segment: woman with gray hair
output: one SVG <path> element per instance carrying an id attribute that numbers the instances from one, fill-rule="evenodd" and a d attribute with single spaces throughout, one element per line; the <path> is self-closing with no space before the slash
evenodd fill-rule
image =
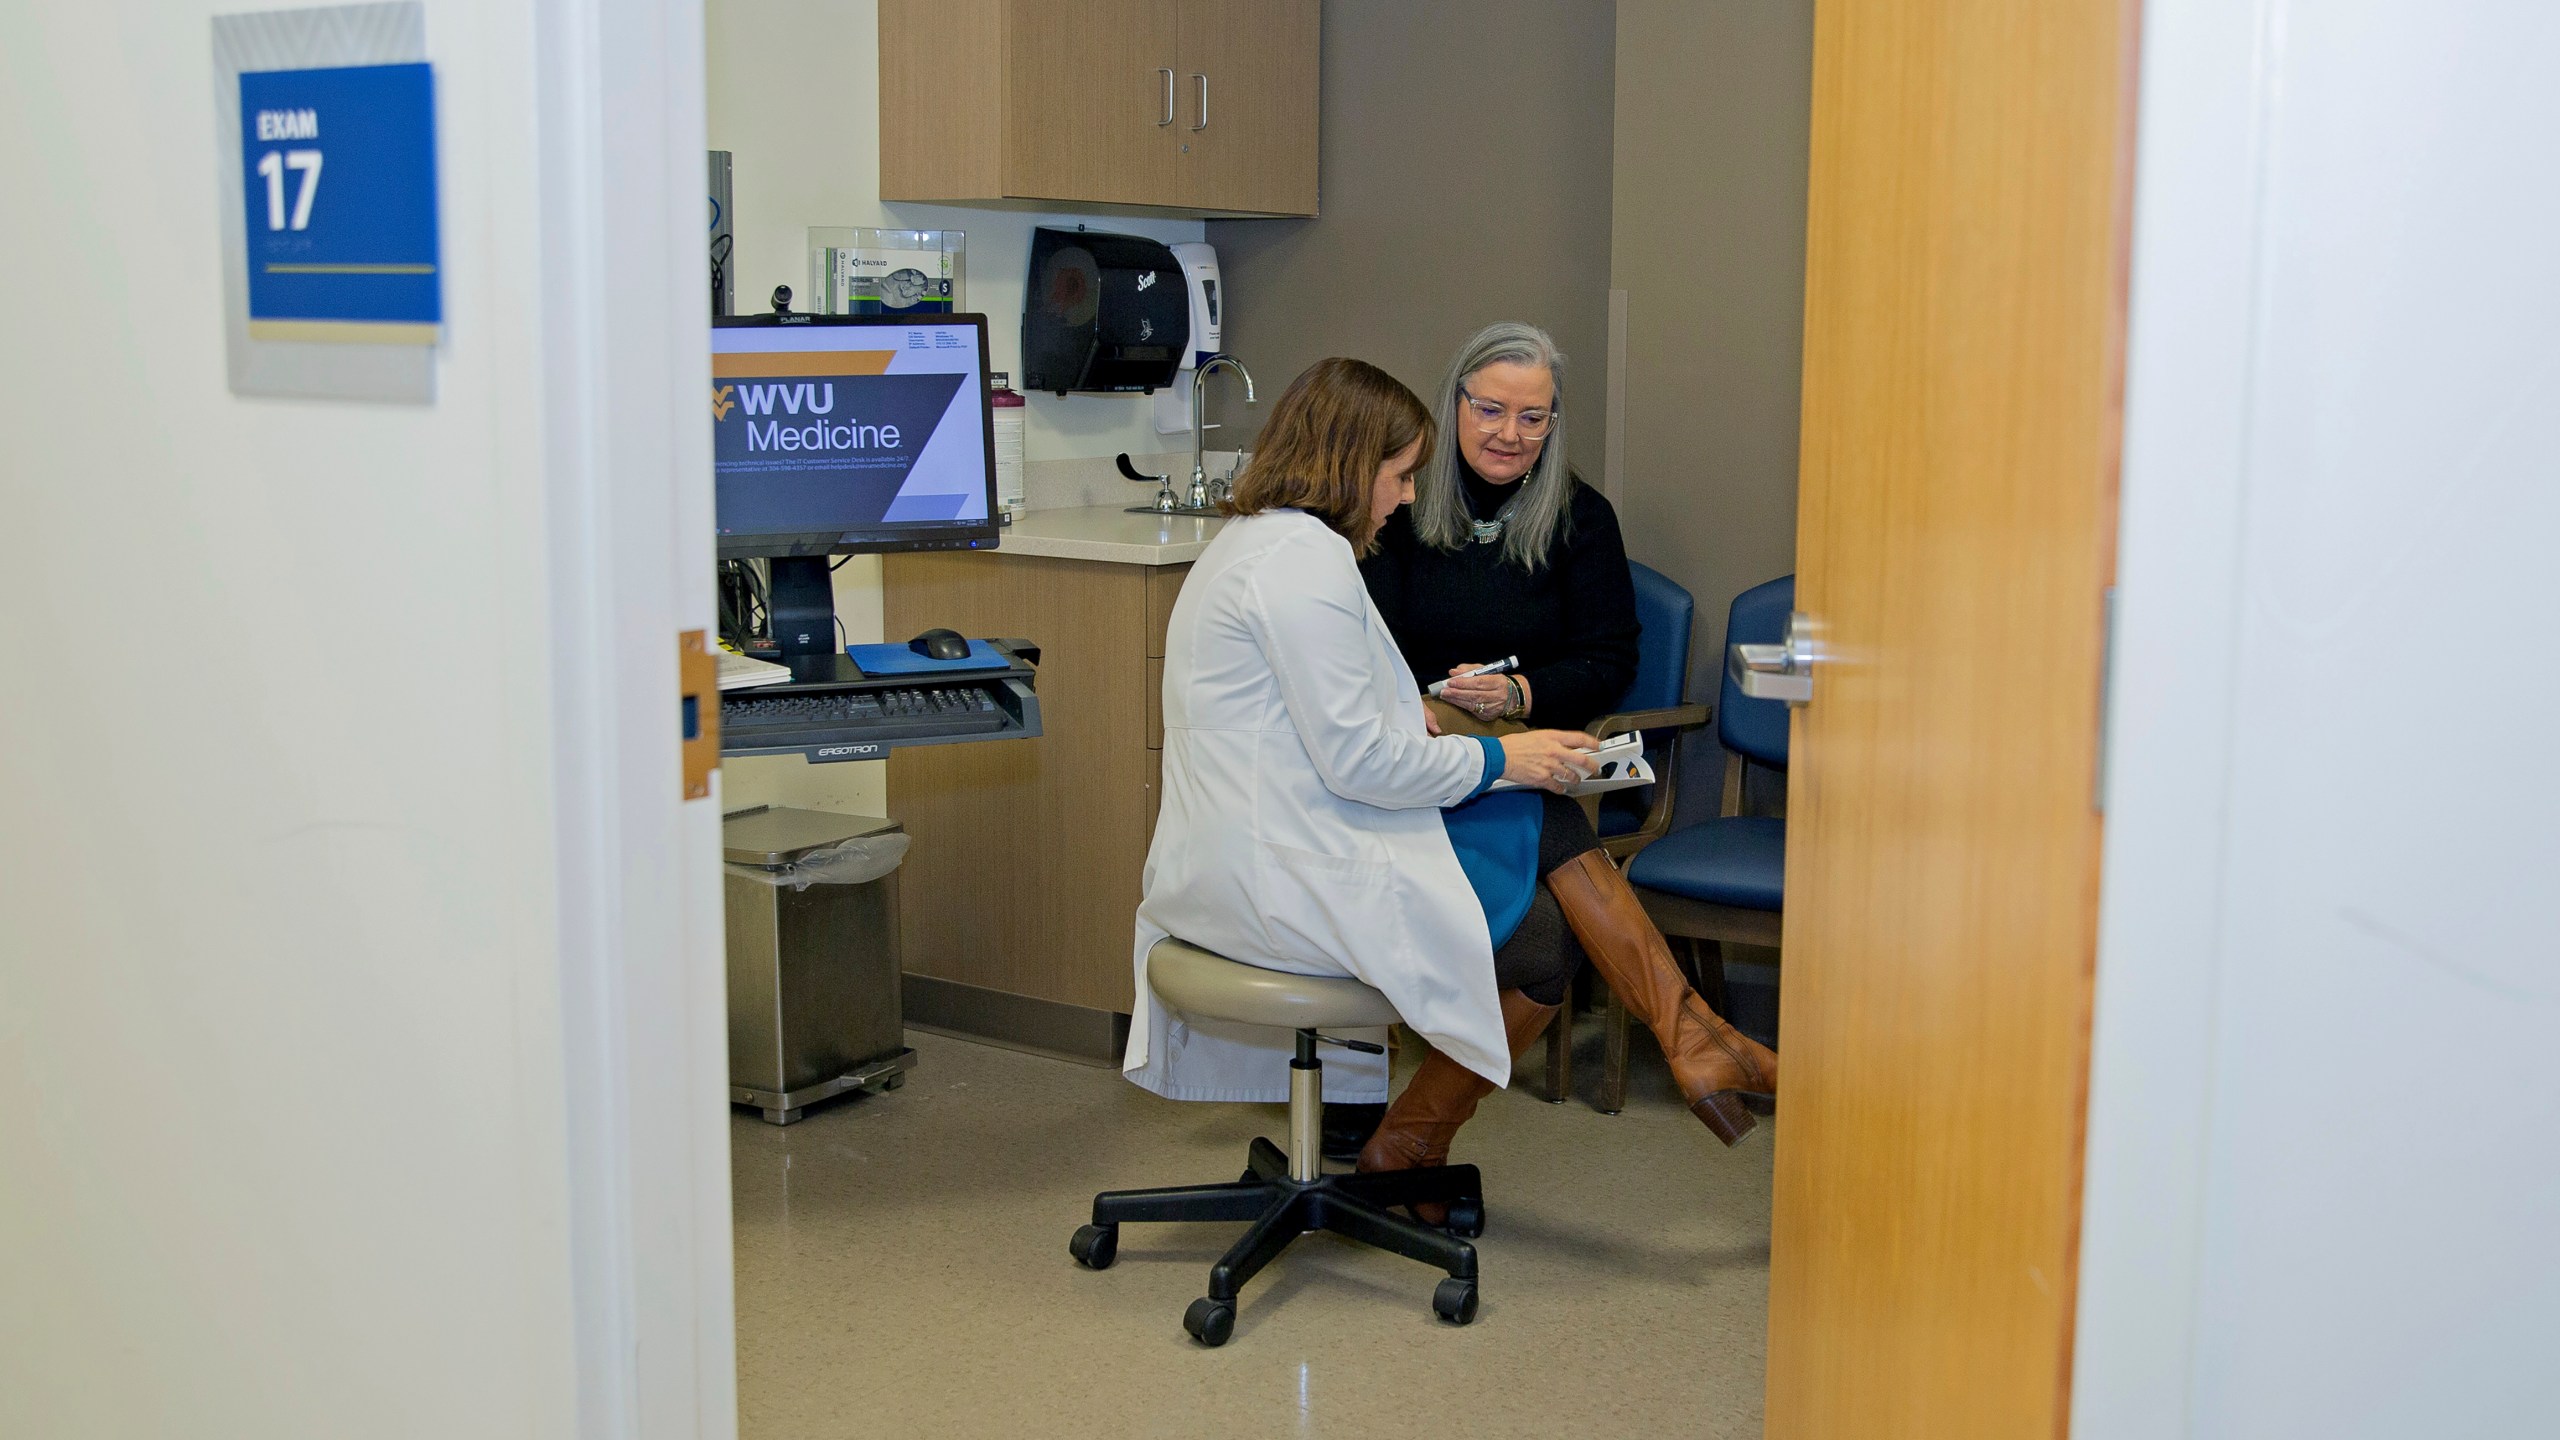
<path id="1" fill-rule="evenodd" d="M 1509 322 L 1482 329 L 1460 349 L 1435 397 L 1439 432 L 1410 507 L 1386 524 L 1361 566 L 1371 599 L 1419 685 L 1448 680 L 1425 717 L 1433 730 L 1580 729 L 1615 705 L 1635 676 L 1639 630 L 1631 576 L 1613 507 L 1566 466 L 1563 354 L 1543 330 Z M 1574 972 L 1585 957 L 1656 1035 L 1689 1108 L 1728 1146 L 1753 1125 L 1739 1095 L 1775 1093 L 1777 1055 L 1732 1028 L 1686 983 L 1663 938 L 1574 805 L 1554 803 L 1517 817 L 1501 813 L 1510 798 L 1492 796 L 1445 811 L 1444 826 L 1461 855 L 1510 845 L 1534 851 L 1539 885 L 1510 945 L 1561 948 L 1564 959 L 1505 1010 L 1516 1053 L 1562 1006 Z M 1376 1121 L 1348 1106 L 1328 1106 L 1328 1140 L 1338 1145 L 1375 1124 L 1357 1158 L 1367 1172 L 1444 1164 L 1453 1137 L 1492 1086 L 1435 1050 Z M 1517 669 L 1479 676 L 1467 672 L 1516 655 Z"/>
<path id="2" fill-rule="evenodd" d="M 1577 728 L 1612 708 L 1635 676 L 1638 631 L 1632 583 L 1616 516 L 1607 499 L 1572 475 L 1566 454 L 1565 357 L 1544 330 L 1508 321 L 1486 327 L 1461 347 L 1435 397 L 1440 433 L 1405 514 L 1390 524 L 1363 570 L 1370 592 L 1421 686 L 1450 677 L 1441 699 L 1480 723 L 1514 718 L 1545 727 Z M 1513 673 L 1469 677 L 1464 672 L 1515 654 L 1520 666 Z"/>

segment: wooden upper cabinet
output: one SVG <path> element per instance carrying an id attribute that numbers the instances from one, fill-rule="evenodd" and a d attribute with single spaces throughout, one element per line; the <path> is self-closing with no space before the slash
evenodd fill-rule
<path id="1" fill-rule="evenodd" d="M 1248 214 L 1315 213 L 1319 0 L 879 0 L 880 181 L 883 199 L 949 202 L 1008 200 L 1124 205 Z"/>
<path id="2" fill-rule="evenodd" d="M 1004 95 L 1005 196 L 1149 205 L 1177 184 L 1175 151 L 1167 142 L 1176 124 L 1170 113 L 1177 77 L 1177 0 L 1084 0 L 1062 5 L 1051 0 L 1017 0 L 1008 6 Z"/>
<path id="3" fill-rule="evenodd" d="M 1319 18 L 1316 0 L 1179 0 L 1180 100 L 1182 205 L 1200 209 L 1312 214 L 1317 210 L 1318 63 Z"/>

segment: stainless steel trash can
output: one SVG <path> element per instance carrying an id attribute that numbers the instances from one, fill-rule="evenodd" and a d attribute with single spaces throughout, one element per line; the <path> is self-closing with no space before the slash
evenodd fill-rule
<path id="1" fill-rule="evenodd" d="M 816 883 L 798 890 L 738 874 L 739 867 L 772 875 L 789 869 L 806 856 L 858 837 L 900 833 L 902 826 L 888 819 L 779 808 L 761 808 L 732 815 L 724 822 L 726 951 L 732 1101 L 756 1107 L 770 1124 L 791 1124 L 812 1103 L 857 1090 L 882 1091 L 897 1089 L 915 1057 L 903 1040 L 896 872 L 861 884 Z"/>

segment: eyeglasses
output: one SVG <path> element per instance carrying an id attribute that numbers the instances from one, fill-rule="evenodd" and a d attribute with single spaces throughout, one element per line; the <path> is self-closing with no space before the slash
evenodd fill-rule
<path id="1" fill-rule="evenodd" d="M 1459 392 L 1465 409 L 1473 418 L 1478 430 L 1487 435 L 1499 433 L 1503 429 L 1506 418 L 1516 422 L 1517 432 L 1522 438 L 1538 438 L 1544 436 L 1552 425 L 1556 412 L 1545 408 L 1529 408 L 1514 412 L 1497 403 L 1475 398 L 1461 386 Z"/>

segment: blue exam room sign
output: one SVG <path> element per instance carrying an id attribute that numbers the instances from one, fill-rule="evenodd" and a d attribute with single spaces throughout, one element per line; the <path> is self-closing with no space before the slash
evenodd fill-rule
<path id="1" fill-rule="evenodd" d="M 423 62 L 355 67 L 242 73 L 239 78 L 249 332 L 254 339 L 433 345 L 442 318 L 431 66 Z"/>

